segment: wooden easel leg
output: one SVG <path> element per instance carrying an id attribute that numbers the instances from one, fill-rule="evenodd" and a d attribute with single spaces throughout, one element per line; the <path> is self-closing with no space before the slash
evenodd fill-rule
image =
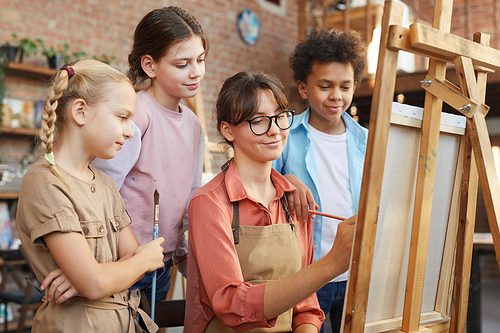
<path id="1" fill-rule="evenodd" d="M 363 332 L 364 330 L 370 280 L 380 199 L 387 146 L 391 109 L 395 86 L 398 52 L 386 49 L 389 27 L 395 24 L 402 25 L 403 5 L 394 1 L 385 0 L 378 65 L 375 83 L 371 111 L 368 143 L 365 160 L 365 164 L 356 225 L 355 238 L 351 262 L 357 263 L 357 265 L 351 265 L 349 276 L 343 322 L 343 332 Z"/>
<path id="2" fill-rule="evenodd" d="M 500 185 L 499 185 L 489 137 L 485 119 L 485 114 L 484 110 L 478 110 L 469 121 L 471 125 L 471 139 L 479 174 L 479 178 L 481 185 L 489 223 L 494 245 L 497 260 L 500 266 L 500 223 L 499 219 L 500 213 Z M 462 71 L 459 76 L 464 76 L 469 94 L 469 98 L 475 102 L 480 102 L 484 101 L 484 97 L 479 94 L 485 92 L 486 74 L 482 73 L 478 73 L 478 83 L 470 78 L 472 69 L 472 64 L 470 59 L 461 57 L 461 62 L 456 64 L 463 66 Z M 483 35 L 476 35 L 478 39 Z"/>
<path id="3" fill-rule="evenodd" d="M 416 190 L 409 257 L 405 295 L 402 330 L 406 332 L 417 332 L 419 329 L 425 271 L 432 206 L 435 174 L 437 158 L 442 104 L 442 100 L 429 93 L 426 93 L 422 125 L 422 134 L 419 158 Z M 432 60 L 430 71 L 436 78 L 444 80 L 446 64 Z"/>
<path id="4" fill-rule="evenodd" d="M 469 135 L 466 133 L 462 182 L 461 185 L 462 188 L 460 202 L 459 223 L 457 233 L 457 244 L 456 251 L 454 280 L 452 310 L 450 328 L 451 332 L 464 332 L 466 327 L 466 316 L 467 310 L 470 273 L 473 243 L 474 224 L 476 209 L 478 177 L 477 176 L 477 169 L 473 157 L 472 146 Z"/>
<path id="5" fill-rule="evenodd" d="M 428 240 L 432 207 L 433 193 L 439 136 L 442 105 L 442 100 L 426 92 L 422 128 L 422 138 L 419 158 L 415 201 L 412 228 L 406 287 L 403 313 L 402 332 L 419 332 L 424 279 L 427 254 Z M 433 23 L 433 28 L 446 32 L 450 32 L 453 0 L 437 0 L 435 4 Z M 429 73 L 437 79 L 444 82 L 446 74 L 446 62 L 430 60 Z"/>
<path id="6" fill-rule="evenodd" d="M 497 261 L 500 265 L 500 223 L 499 219 L 500 213 L 500 188 L 494 162 L 490 141 L 488 135 L 485 118 L 483 112 L 477 112 L 474 116 L 471 122 L 472 126 L 472 142 L 476 156 L 476 160 L 478 167 L 480 181 L 491 233 L 492 235 Z"/>
<path id="7" fill-rule="evenodd" d="M 450 327 L 452 332 L 465 332 L 466 324 L 469 295 L 470 275 L 473 250 L 473 245 L 474 225 L 476 213 L 478 182 L 478 173 L 471 140 L 473 120 L 467 118 L 466 139 L 464 158 L 462 185 L 462 194 L 460 204 L 460 208 L 459 227 L 457 231 L 457 246 L 456 251 L 452 311 Z M 476 102 L 484 102 L 486 85 L 486 73 L 477 73 L 477 83 L 473 73 L 472 61 L 460 57 L 455 60 L 455 65 L 463 94 Z M 484 34 L 476 34 L 473 39 L 480 44 L 489 45 L 489 36 Z M 483 114 L 480 109 L 478 112 Z"/>

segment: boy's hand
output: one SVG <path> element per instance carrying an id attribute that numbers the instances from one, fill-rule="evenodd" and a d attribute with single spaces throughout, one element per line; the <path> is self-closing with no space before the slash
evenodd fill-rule
<path id="1" fill-rule="evenodd" d="M 284 175 L 284 177 L 293 185 L 298 189 L 292 192 L 286 192 L 286 194 L 289 206 L 289 210 L 292 215 L 295 213 L 297 220 L 300 221 L 300 220 L 307 221 L 308 215 L 309 214 L 308 209 L 317 210 L 319 207 L 315 202 L 311 191 L 300 179 L 295 176 L 291 174 Z M 311 217 L 314 218 L 313 214 Z"/>
<path id="2" fill-rule="evenodd" d="M 58 304 L 60 304 L 73 297 L 78 295 L 78 291 L 76 289 L 66 277 L 60 269 L 56 269 L 48 274 L 44 280 L 41 285 L 41 290 L 46 290 L 43 300 L 54 301 Z"/>

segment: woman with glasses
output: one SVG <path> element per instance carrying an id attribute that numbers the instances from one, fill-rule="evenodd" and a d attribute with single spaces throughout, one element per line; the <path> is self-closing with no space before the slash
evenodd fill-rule
<path id="1" fill-rule="evenodd" d="M 313 227 L 310 221 L 296 223 L 290 214 L 284 193 L 295 189 L 288 181 L 271 167 L 272 161 L 280 157 L 286 143 L 289 128 L 293 121 L 293 111 L 288 111 L 288 103 L 280 81 L 270 75 L 240 72 L 225 81 L 220 91 L 216 106 L 218 131 L 224 139 L 234 150 L 234 158 L 223 166 L 223 171 L 210 182 L 195 193 L 189 205 L 189 250 L 187 300 L 185 323 L 185 332 L 293 332 L 319 332 L 325 316 L 319 307 L 315 292 L 334 277 L 348 270 L 354 227 L 352 218 L 341 224 L 335 243 L 329 255 L 313 263 Z"/>

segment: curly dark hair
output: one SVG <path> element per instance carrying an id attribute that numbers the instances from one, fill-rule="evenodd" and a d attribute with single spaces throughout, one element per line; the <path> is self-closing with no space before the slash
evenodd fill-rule
<path id="1" fill-rule="evenodd" d="M 323 28 L 321 29 L 313 30 L 305 39 L 296 46 L 289 59 L 290 67 L 293 71 L 293 77 L 296 82 L 306 82 L 311 72 L 313 63 L 323 63 L 336 62 L 345 64 L 350 63 L 354 71 L 354 78 L 355 82 L 360 82 L 366 67 L 366 45 L 361 38 L 360 34 L 355 31 L 344 32 L 336 29 L 330 32 Z"/>

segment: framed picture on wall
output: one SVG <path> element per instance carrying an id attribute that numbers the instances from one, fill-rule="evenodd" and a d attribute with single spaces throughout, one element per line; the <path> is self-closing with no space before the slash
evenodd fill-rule
<path id="1" fill-rule="evenodd" d="M 241 39 L 248 45 L 252 45 L 256 43 L 258 39 L 260 32 L 260 24 L 256 14 L 253 10 L 245 9 L 239 13 L 237 20 L 237 29 Z"/>

